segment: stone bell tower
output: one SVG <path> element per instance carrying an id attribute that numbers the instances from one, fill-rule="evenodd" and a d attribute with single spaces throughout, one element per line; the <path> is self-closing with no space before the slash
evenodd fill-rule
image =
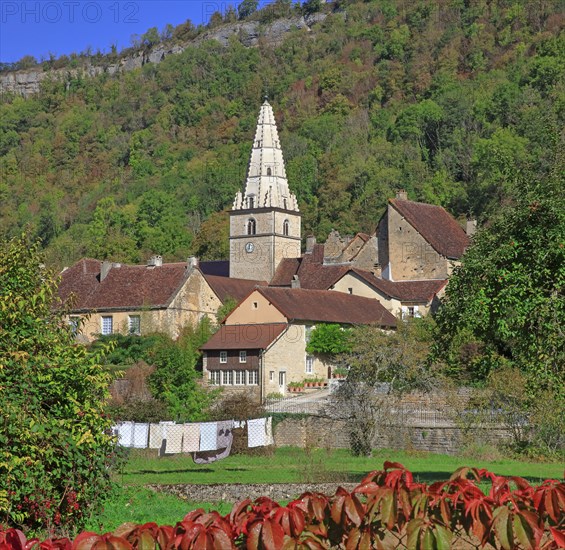
<path id="1" fill-rule="evenodd" d="M 298 258 L 301 253 L 301 219 L 295 195 L 290 192 L 286 175 L 283 157 L 272 107 L 265 98 L 260 111 L 250 159 L 244 193 L 237 192 L 230 215 L 230 277 L 257 280 L 271 280 L 280 261 L 289 257 Z"/>

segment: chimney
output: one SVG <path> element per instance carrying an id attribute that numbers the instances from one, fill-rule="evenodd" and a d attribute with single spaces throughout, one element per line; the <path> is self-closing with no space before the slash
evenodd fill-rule
<path id="1" fill-rule="evenodd" d="M 382 269 L 380 265 L 381 264 L 375 263 L 373 267 L 372 272 L 375 277 L 380 278 L 382 277 Z"/>
<path id="2" fill-rule="evenodd" d="M 296 289 L 297 289 L 301 288 L 300 281 L 298 275 L 293 275 L 293 277 L 291 283 L 291 288 Z"/>
<path id="3" fill-rule="evenodd" d="M 190 256 L 187 261 L 187 269 L 191 269 L 190 270 L 195 268 L 198 267 L 198 258 L 194 256 Z"/>
<path id="4" fill-rule="evenodd" d="M 316 243 L 316 237 L 313 235 L 308 235 L 306 239 L 306 252 L 307 254 L 311 254 Z"/>
<path id="5" fill-rule="evenodd" d="M 475 219 L 471 219 L 466 221 L 466 233 L 468 237 L 472 237 L 475 233 L 477 229 L 477 220 Z"/>
<path id="6" fill-rule="evenodd" d="M 408 198 L 406 190 L 402 189 L 398 189 L 396 193 L 396 199 L 403 200 L 408 200 Z"/>
<path id="7" fill-rule="evenodd" d="M 102 262 L 100 272 L 100 282 L 102 282 L 107 276 L 113 266 L 112 262 L 106 260 Z"/>
<path id="8" fill-rule="evenodd" d="M 162 260 L 162 256 L 158 255 L 154 255 L 148 260 L 147 265 L 149 267 L 158 267 L 162 266 L 163 261 Z"/>

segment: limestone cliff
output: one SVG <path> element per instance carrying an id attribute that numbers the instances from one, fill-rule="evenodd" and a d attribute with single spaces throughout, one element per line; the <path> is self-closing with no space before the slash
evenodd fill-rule
<path id="1" fill-rule="evenodd" d="M 27 97 L 39 92 L 42 81 L 49 79 L 65 82 L 79 75 L 91 77 L 104 73 L 112 75 L 120 72 L 124 72 L 139 68 L 148 63 L 159 63 L 168 56 L 179 53 L 206 40 L 215 40 L 224 46 L 228 45 L 230 37 L 235 35 L 246 47 L 253 47 L 258 45 L 260 39 L 271 45 L 276 45 L 281 42 L 286 34 L 296 29 L 303 29 L 309 32 L 313 25 L 325 19 L 327 15 L 323 13 L 317 13 L 306 17 L 298 16 L 277 20 L 267 25 L 254 21 L 239 22 L 225 25 L 206 31 L 192 40 L 182 44 L 160 44 L 149 50 L 139 51 L 133 55 L 124 57 L 113 63 L 92 64 L 89 60 L 84 66 L 77 68 L 64 68 L 45 71 L 40 67 L 0 74 L 0 93 L 13 93 Z"/>

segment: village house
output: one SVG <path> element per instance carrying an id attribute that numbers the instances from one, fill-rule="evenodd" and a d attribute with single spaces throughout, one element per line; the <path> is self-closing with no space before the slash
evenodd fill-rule
<path id="1" fill-rule="evenodd" d="M 239 300 L 246 296 L 256 284 L 267 284 L 263 281 L 236 279 L 225 277 L 225 266 L 218 262 L 200 262 L 194 257 L 185 262 L 163 263 L 161 256 L 154 256 L 144 265 L 130 265 L 85 258 L 62 272 L 58 293 L 68 312 L 69 322 L 77 327 L 77 336 L 84 341 L 92 341 L 100 335 L 107 335 L 115 333 L 130 334 L 148 334 L 152 332 L 163 332 L 176 339 L 184 326 L 198 323 L 205 315 L 214 321 L 219 307 L 229 299 Z"/>
<path id="2" fill-rule="evenodd" d="M 468 222 L 467 234 L 453 217 L 441 206 L 427 204 L 407 200 L 406 191 L 400 191 L 394 199 L 389 199 L 389 203 L 386 211 L 379 221 L 376 232 L 378 252 L 378 263 L 382 270 L 381 277 L 385 279 L 395 281 L 414 280 L 447 279 L 470 243 L 468 234 L 473 232 L 474 222 Z"/>
<path id="3" fill-rule="evenodd" d="M 271 286 L 323 290 L 331 290 L 378 300 L 389 312 L 398 317 L 414 317 L 422 316 L 437 309 L 447 284 L 447 279 L 416 280 L 410 281 L 392 281 L 376 276 L 373 271 L 358 268 L 349 263 L 340 265 L 324 263 L 324 245 L 315 244 L 302 258 L 283 260 L 271 282 Z"/>
<path id="4" fill-rule="evenodd" d="M 393 314 L 404 318 L 424 315 L 438 307 L 453 267 L 457 265 L 469 242 L 469 238 L 474 230 L 474 222 L 468 222 L 468 235 L 452 216 L 442 207 L 407 200 L 405 191 L 400 191 L 395 199 L 390 199 L 387 209 L 379 221 L 374 235 L 359 233 L 352 238 L 341 237 L 338 232 L 332 231 L 324 244 L 318 244 L 314 237 L 307 237 L 305 254 L 298 258 L 284 258 L 279 264 L 270 284 L 274 286 L 337 291 L 376 299 Z"/>
<path id="5" fill-rule="evenodd" d="M 262 401 L 270 394 L 286 394 L 289 383 L 302 381 L 307 378 L 317 378 L 325 380 L 331 377 L 333 364 L 326 358 L 308 353 L 306 349 L 311 332 L 319 323 L 334 323 L 346 326 L 371 324 L 386 330 L 394 330 L 397 322 L 396 318 L 374 299 L 323 290 L 306 290 L 293 288 L 256 287 L 226 318 L 220 328 L 202 348 L 203 354 L 203 375 L 209 384 L 222 386 L 225 392 L 248 391 L 257 401 Z"/>

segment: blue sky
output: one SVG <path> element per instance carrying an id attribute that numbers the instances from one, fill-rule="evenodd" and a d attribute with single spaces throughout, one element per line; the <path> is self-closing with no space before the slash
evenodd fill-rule
<path id="1" fill-rule="evenodd" d="M 134 34 L 142 34 L 155 25 L 161 31 L 168 22 L 175 26 L 189 19 L 195 24 L 207 23 L 211 14 L 215 11 L 225 12 L 230 5 L 238 5 L 239 0 L 26 0 L 0 0 L 0 62 L 14 62 L 26 55 L 32 55 L 39 60 L 42 56 L 48 58 L 50 52 L 57 56 L 83 51 L 89 46 L 94 50 L 109 51 L 112 44 L 116 44 L 119 50 L 131 45 L 130 37 Z"/>

